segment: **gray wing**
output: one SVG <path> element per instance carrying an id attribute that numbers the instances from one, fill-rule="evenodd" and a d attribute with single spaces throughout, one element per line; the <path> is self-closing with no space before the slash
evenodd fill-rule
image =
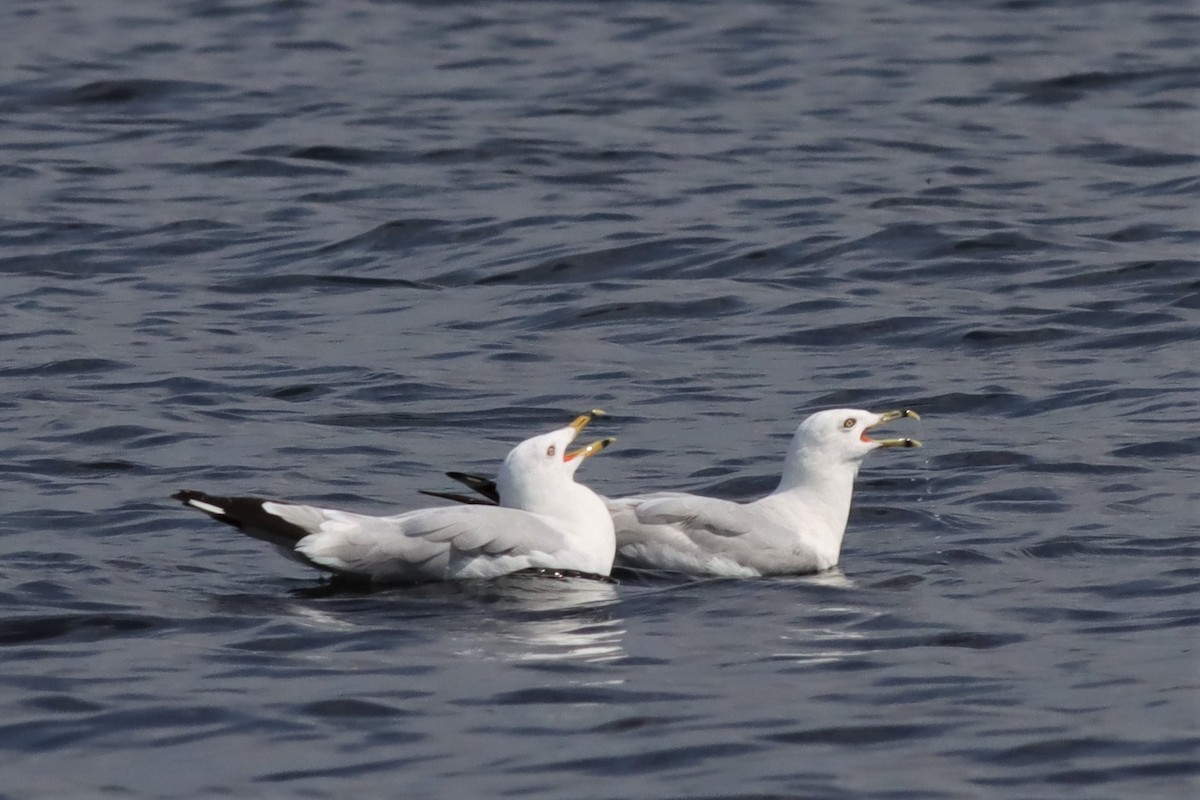
<path id="1" fill-rule="evenodd" d="M 763 514 L 755 506 L 688 494 L 666 493 L 614 499 L 607 502 L 616 528 L 618 561 L 622 566 L 672 570 L 694 574 L 737 576 L 753 576 L 802 570 L 810 555 L 796 549 L 794 533 Z"/>
<path id="2" fill-rule="evenodd" d="M 626 498 L 638 523 L 645 526 L 668 525 L 684 531 L 705 532 L 714 536 L 727 537 L 741 536 L 753 532 L 753 515 L 745 505 L 720 499 L 680 493 L 662 493 Z"/>
<path id="3" fill-rule="evenodd" d="M 265 509 L 311 532 L 294 545 L 297 554 L 311 563 L 334 572 L 380 580 L 441 580 L 459 578 L 488 578 L 531 567 L 575 568 L 571 562 L 573 549 L 567 532 L 543 517 L 515 509 L 487 506 L 460 506 L 426 509 L 391 517 L 372 517 L 334 510 L 286 504 L 266 504 Z"/>

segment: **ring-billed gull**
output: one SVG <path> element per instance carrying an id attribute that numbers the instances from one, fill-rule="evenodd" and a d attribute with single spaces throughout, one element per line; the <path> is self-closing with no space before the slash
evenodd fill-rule
<path id="1" fill-rule="evenodd" d="M 921 419 L 917 413 L 910 410 L 877 413 L 859 409 L 835 409 L 813 413 L 798 426 L 785 460 L 780 481 L 773 493 L 747 504 L 677 492 L 662 492 L 604 499 L 616 527 L 617 565 L 669 570 L 701 575 L 750 576 L 811 573 L 837 565 L 848 518 L 855 479 L 863 459 L 874 450 L 887 447 L 919 447 L 921 442 L 910 438 L 873 439 L 870 433 L 881 425 L 902 418 Z M 505 487 L 478 476 L 447 473 L 483 496 L 482 501 L 451 493 L 428 493 L 461 501 L 509 504 Z"/>
<path id="2" fill-rule="evenodd" d="M 186 489 L 172 497 L 252 536 L 279 546 L 286 554 L 306 564 L 340 575 L 379 582 L 484 579 L 524 570 L 564 571 L 606 576 L 611 572 L 615 549 L 613 523 L 601 497 L 573 479 L 575 471 L 586 458 L 603 450 L 614 439 L 603 439 L 572 451 L 568 448 L 587 423 L 604 412 L 594 411 L 579 416 L 568 426 L 521 442 L 507 454 L 495 483 L 507 499 L 504 507 L 472 506 L 426 508 L 392 516 L 379 517 L 250 497 L 220 497 Z"/>

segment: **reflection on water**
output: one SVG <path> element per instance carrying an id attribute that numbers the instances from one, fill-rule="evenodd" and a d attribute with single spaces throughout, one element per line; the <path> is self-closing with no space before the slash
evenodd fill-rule
<path id="1" fill-rule="evenodd" d="M 856 587 L 856 583 L 842 572 L 839 567 L 834 568 L 813 575 L 803 576 L 795 580 L 801 581 L 809 585 L 842 589 L 852 589 Z"/>
<path id="2" fill-rule="evenodd" d="M 847 604 L 846 600 L 852 600 L 858 595 L 848 594 L 844 596 L 832 595 L 831 601 L 811 606 L 812 592 L 804 592 L 801 596 L 805 607 L 800 618 L 808 622 L 821 623 L 816 625 L 793 625 L 786 627 L 779 637 L 779 649 L 766 654 L 769 660 L 811 666 L 841 661 L 863 655 L 865 635 L 854 628 L 862 622 L 883 616 L 884 612 Z M 855 590 L 859 584 L 837 568 L 822 573 L 786 580 L 809 588 L 840 590 Z"/>
<path id="3" fill-rule="evenodd" d="M 806 665 L 820 665 L 861 656 L 864 651 L 860 642 L 866 637 L 862 634 L 845 628 L 825 627 L 794 627 L 780 635 L 780 649 L 769 654 L 768 659 Z M 833 609 L 821 609 L 821 611 L 837 611 Z"/>
<path id="4" fill-rule="evenodd" d="M 333 613 L 321 607 L 301 604 L 294 604 L 287 607 L 287 612 L 292 616 L 292 621 L 309 628 L 330 632 L 348 632 L 363 628 L 353 617 L 338 613 Z"/>
<path id="5" fill-rule="evenodd" d="M 623 657 L 624 620 L 615 610 L 619 599 L 615 584 L 590 579 L 516 575 L 490 581 L 468 581 L 385 587 L 330 582 L 294 589 L 292 601 L 255 598 L 255 605 L 267 604 L 269 613 L 308 628 L 330 633 L 367 632 L 383 625 L 397 629 L 424 629 L 434 620 L 440 631 L 455 636 L 454 653 L 472 658 L 511 661 L 560 661 L 601 662 Z"/>
<path id="6" fill-rule="evenodd" d="M 496 659 L 517 662 L 555 661 L 604 662 L 623 657 L 624 620 L 616 611 L 618 596 L 614 584 L 582 579 L 559 580 L 539 578 L 513 577 L 488 588 L 494 599 L 485 623 L 472 632 L 471 639 L 459 654 L 485 659 Z"/>

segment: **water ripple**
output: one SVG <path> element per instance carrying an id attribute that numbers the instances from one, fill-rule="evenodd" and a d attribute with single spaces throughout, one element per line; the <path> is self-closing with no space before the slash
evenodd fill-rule
<path id="1" fill-rule="evenodd" d="M 454 796 L 724 798 L 1184 797 L 1196 782 L 1197 472 L 1200 151 L 1196 147 L 1198 14 L 1188 2 L 1081 4 L 1047 2 L 841 4 L 291 3 L 15 3 L 4 5 L 7 79 L 0 81 L 3 323 L 0 327 L 0 577 L 4 792 L 14 797 L 381 796 Z M 748 581 L 620 569 L 616 583 L 522 580 L 449 586 L 349 587 L 326 580 L 233 529 L 188 514 L 169 498 L 181 486 L 295 498 L 388 514 L 420 506 L 448 468 L 492 473 L 511 443 L 600 405 L 618 443 L 579 474 L 606 495 L 675 488 L 743 502 L 772 491 L 794 426 L 815 407 L 917 408 L 923 449 L 872 453 L 859 474 L 839 568 L 823 575 Z"/>

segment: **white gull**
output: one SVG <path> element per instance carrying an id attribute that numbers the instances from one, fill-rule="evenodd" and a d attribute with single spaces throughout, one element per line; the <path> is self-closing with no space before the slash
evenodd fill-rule
<path id="1" fill-rule="evenodd" d="M 858 409 L 834 409 L 815 413 L 800 423 L 787 454 L 779 484 L 773 492 L 748 504 L 678 492 L 662 492 L 604 499 L 615 525 L 618 566 L 686 572 L 690 574 L 745 577 L 818 572 L 838 564 L 856 477 L 865 456 L 877 449 L 895 447 L 920 447 L 920 441 L 908 438 L 874 439 L 868 434 L 878 426 L 902 418 L 920 419 L 914 410 L 876 412 Z M 509 505 L 504 487 L 477 476 L 448 473 L 490 500 Z M 480 502 L 457 494 L 431 493 L 461 501 Z"/>
<path id="2" fill-rule="evenodd" d="M 192 490 L 179 491 L 172 497 L 253 537 L 278 545 L 284 553 L 308 565 L 346 577 L 382 582 L 409 582 L 491 578 L 524 570 L 541 570 L 607 576 L 613 564 L 615 547 L 613 522 L 601 498 L 573 478 L 584 459 L 601 451 L 614 440 L 604 439 L 575 450 L 568 449 L 581 430 L 601 411 L 581 415 L 566 427 L 525 440 L 508 452 L 495 484 L 508 500 L 504 506 L 464 506 L 427 508 L 381 517 L 251 497 L 219 497 Z"/>

